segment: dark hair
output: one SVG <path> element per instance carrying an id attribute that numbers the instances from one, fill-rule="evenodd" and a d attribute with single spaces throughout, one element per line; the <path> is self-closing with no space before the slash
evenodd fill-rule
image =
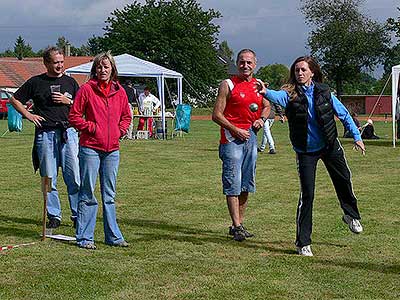
<path id="1" fill-rule="evenodd" d="M 90 78 L 94 78 L 97 79 L 96 70 L 97 66 L 105 59 L 108 59 L 110 62 L 112 70 L 110 78 L 110 80 L 114 81 L 118 81 L 118 74 L 115 61 L 110 51 L 108 51 L 99 54 L 95 56 L 92 66 L 90 74 Z"/>
<path id="2" fill-rule="evenodd" d="M 289 82 L 280 88 L 286 91 L 287 91 L 291 101 L 298 97 L 298 83 L 296 79 L 295 72 L 295 65 L 300 62 L 306 62 L 313 73 L 314 74 L 312 80 L 315 82 L 323 83 L 323 76 L 319 65 L 315 59 L 313 57 L 309 56 L 301 56 L 296 59 L 293 63 L 290 68 L 290 75 L 288 81 Z"/>
<path id="3" fill-rule="evenodd" d="M 291 66 L 290 71 L 289 84 L 297 84 L 297 82 L 295 74 L 295 65 L 300 62 L 306 62 L 313 73 L 314 74 L 312 80 L 315 82 L 323 83 L 323 76 L 319 65 L 315 59 L 313 57 L 309 56 L 301 56 L 296 59 Z"/>
<path id="4" fill-rule="evenodd" d="M 151 91 L 150 87 L 146 86 L 144 89 L 144 91 Z"/>
<path id="5" fill-rule="evenodd" d="M 52 53 L 55 53 L 60 54 L 64 56 L 64 52 L 61 48 L 53 46 L 48 46 L 44 51 L 42 56 L 43 58 L 43 62 L 46 63 L 50 63 L 51 61 L 51 57 Z"/>
<path id="6" fill-rule="evenodd" d="M 256 63 L 257 61 L 256 54 L 253 50 L 246 48 L 241 50 L 240 50 L 238 54 L 237 53 L 236 63 L 238 63 L 240 55 L 244 53 L 252 53 L 254 57 Z"/>

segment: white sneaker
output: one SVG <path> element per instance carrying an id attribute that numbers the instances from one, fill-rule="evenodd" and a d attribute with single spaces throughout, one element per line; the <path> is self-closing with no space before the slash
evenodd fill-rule
<path id="1" fill-rule="evenodd" d="M 297 251 L 299 255 L 306 256 L 313 256 L 313 254 L 311 250 L 311 246 L 309 245 L 301 247 L 297 247 Z"/>
<path id="2" fill-rule="evenodd" d="M 357 234 L 362 232 L 363 230 L 363 228 L 359 220 L 355 219 L 348 215 L 344 215 L 342 218 L 343 221 L 347 224 L 348 224 L 350 231 Z"/>

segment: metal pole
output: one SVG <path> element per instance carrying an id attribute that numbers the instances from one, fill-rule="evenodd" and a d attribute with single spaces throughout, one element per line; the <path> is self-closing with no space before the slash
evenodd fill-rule
<path id="1" fill-rule="evenodd" d="M 43 196 L 44 204 L 43 208 L 42 223 L 42 241 L 46 239 L 46 224 L 47 204 L 47 193 L 50 192 L 51 188 L 51 177 L 46 177 L 41 177 L 41 188 Z"/>

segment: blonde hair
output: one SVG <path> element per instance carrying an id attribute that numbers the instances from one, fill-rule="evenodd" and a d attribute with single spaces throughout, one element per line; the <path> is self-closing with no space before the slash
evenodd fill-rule
<path id="1" fill-rule="evenodd" d="M 113 82 L 118 80 L 118 72 L 117 70 L 115 61 L 112 55 L 111 56 L 111 51 L 106 51 L 108 52 L 103 52 L 95 56 L 90 73 L 90 78 L 93 79 L 97 79 L 96 70 L 96 69 L 100 64 L 102 60 L 108 59 L 111 65 L 112 70 L 110 78 Z"/>

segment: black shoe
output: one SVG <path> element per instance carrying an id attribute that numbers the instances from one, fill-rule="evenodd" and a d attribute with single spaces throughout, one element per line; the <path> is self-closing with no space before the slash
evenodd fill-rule
<path id="1" fill-rule="evenodd" d="M 243 225 L 240 225 L 244 234 L 246 238 L 254 237 L 254 234 L 253 234 L 248 231 L 247 230 Z M 235 227 L 232 225 L 233 226 L 229 226 L 229 230 L 228 234 L 232 236 L 234 236 L 235 231 Z"/>
<path id="2" fill-rule="evenodd" d="M 233 225 L 229 226 L 229 228 L 228 235 L 233 236 L 234 234 L 234 226 Z"/>
<path id="3" fill-rule="evenodd" d="M 257 152 L 264 152 L 264 150 L 260 148 L 257 148 Z"/>
<path id="4" fill-rule="evenodd" d="M 254 234 L 253 234 L 248 231 L 247 230 L 243 225 L 241 225 L 246 238 L 254 237 Z"/>
<path id="5" fill-rule="evenodd" d="M 241 242 L 245 240 L 246 238 L 245 233 L 242 226 L 240 225 L 236 227 L 232 230 L 234 230 L 233 239 L 236 241 Z"/>
<path id="6" fill-rule="evenodd" d="M 269 152 L 269 154 L 276 154 L 276 153 L 275 149 L 270 149 Z"/>
<path id="7" fill-rule="evenodd" d="M 59 227 L 61 223 L 59 219 L 55 218 L 50 218 L 47 224 L 47 228 L 54 229 Z"/>

